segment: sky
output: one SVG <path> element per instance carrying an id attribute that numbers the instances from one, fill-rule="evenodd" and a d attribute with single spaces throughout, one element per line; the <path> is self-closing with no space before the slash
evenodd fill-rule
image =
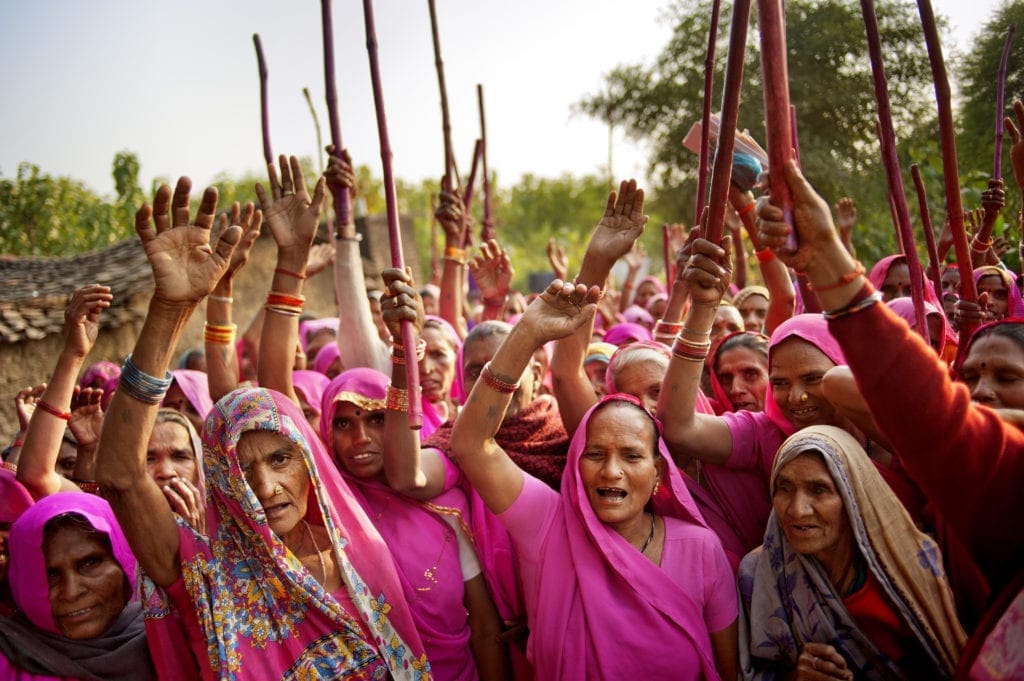
<path id="1" fill-rule="evenodd" d="M 45 173 L 75 177 L 103 195 L 114 195 L 110 166 L 115 153 L 129 149 L 141 159 L 140 184 L 147 189 L 153 179 L 189 175 L 201 187 L 221 172 L 236 176 L 263 168 L 259 111 L 259 85 L 252 34 L 259 32 L 268 64 L 271 138 L 274 154 L 316 155 L 315 128 L 301 88 L 308 87 L 328 142 L 319 4 L 316 0 L 181 0 L 157 3 L 150 0 L 7 0 L 0 5 L 0 177 L 12 178 L 23 160 L 39 165 Z M 467 173 L 474 141 L 479 133 L 475 84 L 484 85 L 489 165 L 506 186 L 526 173 L 547 177 L 607 172 L 609 130 L 602 123 L 572 112 L 573 103 L 601 87 L 603 76 L 620 63 L 650 62 L 668 41 L 672 28 L 663 18 L 667 0 L 436 0 L 451 115 L 453 147 L 459 169 Z M 426 0 L 376 0 L 375 7 L 382 83 L 396 177 L 412 181 L 439 176 L 443 168 L 441 117 Z M 337 85 L 342 136 L 356 163 L 369 165 L 378 176 L 381 166 L 361 1 L 333 1 Z M 933 0 L 936 12 L 949 18 L 954 43 L 964 48 L 998 4 L 997 0 Z M 613 169 L 616 177 L 644 177 L 647 149 L 617 131 L 613 132 Z"/>

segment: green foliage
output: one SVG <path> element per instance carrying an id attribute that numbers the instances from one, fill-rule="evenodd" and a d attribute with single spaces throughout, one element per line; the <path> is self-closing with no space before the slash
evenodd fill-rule
<path id="1" fill-rule="evenodd" d="M 132 152 L 122 151 L 115 155 L 112 166 L 117 196 L 111 203 L 88 189 L 82 182 L 66 177 L 56 177 L 46 174 L 36 165 L 25 162 L 20 164 L 14 179 L 0 178 L 0 252 L 13 255 L 60 256 L 99 249 L 120 241 L 134 233 L 134 213 L 141 204 L 142 193 L 138 183 L 139 161 Z"/>
<path id="2" fill-rule="evenodd" d="M 881 170 L 876 132 L 876 107 L 860 5 L 852 0 L 791 0 L 786 6 L 790 95 L 797 112 L 801 161 L 806 174 L 831 204 L 846 195 L 856 199 L 861 221 L 854 238 L 862 257 L 869 260 L 893 251 L 894 243 L 884 174 Z M 682 140 L 692 124 L 700 119 L 711 2 L 707 0 L 679 0 L 668 13 L 675 26 L 671 39 L 651 65 L 621 65 L 608 74 L 602 91 L 586 97 L 577 104 L 579 111 L 624 127 L 631 137 L 648 141 L 652 149 L 650 172 L 656 186 L 654 209 L 688 223 L 692 219 L 696 184 L 697 157 L 682 147 Z M 934 120 L 934 101 L 922 29 L 913 3 L 876 3 L 897 137 L 909 136 L 916 126 Z M 747 40 L 739 126 L 764 141 L 760 59 L 755 11 Z M 723 3 L 716 49 L 714 107 L 718 111 L 724 79 L 731 6 Z M 910 158 L 900 158 L 906 169 Z"/>

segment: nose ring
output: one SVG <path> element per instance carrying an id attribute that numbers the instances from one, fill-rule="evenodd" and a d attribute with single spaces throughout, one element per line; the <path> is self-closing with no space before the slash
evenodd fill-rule
<path id="1" fill-rule="evenodd" d="M 805 392 L 803 392 L 800 397 L 800 402 L 803 403 L 807 402 L 809 398 L 808 394 Z"/>
<path id="2" fill-rule="evenodd" d="M 284 490 L 282 486 L 278 483 L 279 484 L 276 484 L 273 490 L 274 494 L 274 496 L 280 495 L 284 493 Z"/>

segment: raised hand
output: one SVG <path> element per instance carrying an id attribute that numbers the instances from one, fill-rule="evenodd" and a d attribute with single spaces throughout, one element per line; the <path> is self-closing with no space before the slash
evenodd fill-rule
<path id="1" fill-rule="evenodd" d="M 596 285 L 588 288 L 584 285 L 554 280 L 527 308 L 517 324 L 530 334 L 537 348 L 547 342 L 568 336 L 592 318 L 601 294 L 600 290 Z"/>
<path id="2" fill-rule="evenodd" d="M 136 214 L 135 226 L 153 271 L 155 286 L 154 299 L 172 305 L 187 305 L 197 303 L 209 293 L 227 270 L 232 255 L 241 236 L 241 229 L 231 226 L 222 231 L 212 248 L 210 242 L 217 201 L 217 190 L 211 187 L 205 191 L 194 222 L 189 223 L 189 200 L 191 181 L 186 176 L 178 180 L 172 199 L 170 188 L 164 184 L 158 189 L 152 206 L 144 204 Z"/>
<path id="3" fill-rule="evenodd" d="M 699 238 L 694 240 L 691 245 L 691 253 L 682 276 L 688 287 L 691 299 L 695 305 L 708 306 L 717 306 L 727 291 L 731 282 L 733 266 L 731 253 L 732 239 L 730 235 L 724 235 L 720 247 L 707 240 Z"/>
<path id="4" fill-rule="evenodd" d="M 332 194 L 336 195 L 346 188 L 352 197 L 356 195 L 356 177 L 351 164 L 351 157 L 347 149 L 341 149 L 340 158 L 334 154 L 335 146 L 329 143 L 326 148 L 328 155 L 328 165 L 324 174 L 327 187 Z"/>
<path id="5" fill-rule="evenodd" d="M 104 414 L 101 403 L 104 391 L 98 388 L 80 388 L 76 386 L 74 390 L 71 402 L 70 417 L 68 425 L 80 448 L 94 447 L 98 443 L 103 424 Z"/>
<path id="6" fill-rule="evenodd" d="M 230 225 L 239 225 L 242 231 L 242 235 L 231 257 L 223 278 L 230 279 L 247 263 L 251 250 L 259 236 L 263 218 L 262 211 L 256 210 L 252 202 L 248 202 L 243 210 L 238 202 L 234 202 L 229 215 L 221 214 L 219 224 L 221 234 Z"/>
<path id="7" fill-rule="evenodd" d="M 567 278 L 568 264 L 568 260 L 564 248 L 556 242 L 555 237 L 550 237 L 547 246 L 547 255 L 556 279 L 560 279 L 564 280 Z"/>
<path id="8" fill-rule="evenodd" d="M 19 423 L 19 430 L 23 432 L 27 429 L 29 422 L 34 411 L 36 402 L 46 389 L 47 383 L 42 383 L 35 386 L 31 386 L 23 389 L 16 394 L 15 401 L 16 410 Z"/>
<path id="9" fill-rule="evenodd" d="M 438 206 L 435 212 L 435 217 L 439 222 L 444 230 L 447 242 L 449 246 L 460 248 L 462 247 L 461 241 L 464 221 L 464 204 L 457 191 L 442 189 L 440 193 Z M 446 183 L 442 181 L 442 188 Z"/>
<path id="10" fill-rule="evenodd" d="M 841 237 L 845 244 L 849 242 L 854 227 L 857 221 L 857 208 L 852 198 L 844 197 L 839 200 L 835 206 L 836 218 L 836 224 L 839 230 Z"/>
<path id="11" fill-rule="evenodd" d="M 497 241 L 492 239 L 482 246 L 479 253 L 469 264 L 470 270 L 481 292 L 483 300 L 492 304 L 499 305 L 503 304 L 510 289 L 514 271 L 506 251 L 499 245 Z"/>
<path id="12" fill-rule="evenodd" d="M 828 246 L 836 242 L 838 237 L 828 205 L 816 192 L 797 167 L 796 162 L 791 160 L 782 168 L 793 195 L 793 217 L 799 240 L 799 248 L 794 254 L 788 254 L 777 251 L 784 245 L 791 228 L 783 220 L 782 210 L 769 202 L 769 197 L 760 197 L 757 210 L 759 220 L 758 238 L 762 245 L 773 249 L 784 263 L 800 272 L 806 271 L 818 248 Z"/>
<path id="13" fill-rule="evenodd" d="M 195 530 L 202 535 L 206 535 L 206 504 L 197 487 L 188 480 L 181 477 L 173 477 L 161 490 L 168 502 L 172 511 L 177 514 Z"/>
<path id="14" fill-rule="evenodd" d="M 1003 179 L 990 179 L 988 185 L 987 189 L 982 192 L 981 197 L 984 214 L 985 225 L 992 225 L 1005 206 L 1005 193 Z"/>
<path id="15" fill-rule="evenodd" d="M 690 232 L 684 223 L 670 223 L 666 225 L 668 232 L 668 246 L 671 253 L 676 253 L 686 245 L 690 238 Z"/>
<path id="16" fill-rule="evenodd" d="M 587 257 L 597 257 L 607 262 L 613 263 L 630 252 L 636 239 L 642 234 L 649 217 L 644 214 L 644 190 L 637 187 L 635 180 L 622 181 L 618 192 L 610 191 L 604 214 L 594 231 L 587 248 Z"/>
<path id="17" fill-rule="evenodd" d="M 98 336 L 100 312 L 109 307 L 113 296 L 109 287 L 97 284 L 92 284 L 76 290 L 72 296 L 65 310 L 64 337 L 65 351 L 81 358 L 86 357 L 91 350 Z"/>
<path id="18" fill-rule="evenodd" d="M 304 265 L 320 220 L 320 213 L 325 194 L 325 178 L 318 178 L 312 199 L 308 193 L 298 158 L 294 156 L 287 158 L 283 155 L 279 158 L 280 178 L 273 164 L 267 166 L 272 196 L 267 196 L 262 184 L 256 183 L 256 193 L 263 210 L 264 219 L 277 243 L 279 252 L 299 254 Z"/>
<path id="19" fill-rule="evenodd" d="M 328 265 L 334 264 L 334 244 L 328 243 L 316 244 L 309 250 L 309 258 L 306 262 L 306 276 L 311 277 L 315 274 L 319 274 L 325 270 Z"/>
<path id="20" fill-rule="evenodd" d="M 395 268 L 386 268 L 381 274 L 385 287 L 385 294 L 381 299 L 381 310 L 383 319 L 396 343 L 402 343 L 402 336 L 401 325 L 403 321 L 411 321 L 414 325 L 418 336 L 424 322 L 424 308 L 410 272 Z"/>
<path id="21" fill-rule="evenodd" d="M 1010 155 L 1013 172 L 1017 184 L 1024 192 L 1024 136 L 1022 132 L 1024 128 L 1024 104 L 1020 99 L 1016 99 L 1013 104 L 1017 126 L 1009 116 L 1004 118 L 1004 129 L 1011 141 Z"/>

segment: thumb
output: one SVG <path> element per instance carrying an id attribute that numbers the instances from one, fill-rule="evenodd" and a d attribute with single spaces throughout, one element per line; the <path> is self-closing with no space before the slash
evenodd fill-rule
<path id="1" fill-rule="evenodd" d="M 802 174 L 795 159 L 791 159 L 784 165 L 784 176 L 790 188 L 794 202 L 805 201 L 816 198 L 817 194 L 811 185 Z"/>
<path id="2" fill-rule="evenodd" d="M 722 257 L 722 266 L 731 274 L 733 271 L 733 240 L 732 235 L 727 234 L 722 236 L 721 247 L 724 251 L 724 255 Z"/>

